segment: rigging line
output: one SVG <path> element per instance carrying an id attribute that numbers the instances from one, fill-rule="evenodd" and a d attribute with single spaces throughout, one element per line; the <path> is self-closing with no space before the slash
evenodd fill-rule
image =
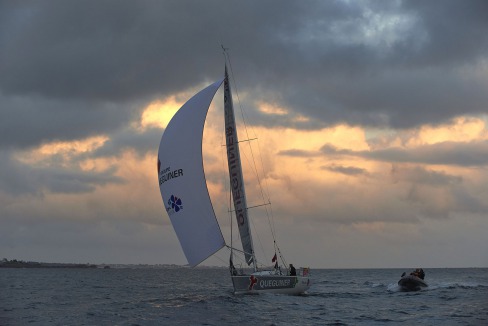
<path id="1" fill-rule="evenodd" d="M 249 132 L 244 112 L 240 98 L 239 93 L 236 82 L 236 78 L 234 76 L 233 69 L 229 53 L 226 51 L 229 49 L 221 45 L 226 62 L 228 62 L 236 95 L 244 126 L 246 134 L 246 138 L 250 140 Z M 266 197 L 268 197 L 268 203 L 269 201 L 269 195 L 265 196 L 265 195 L 259 174 L 257 168 L 254 152 L 250 141 L 248 142 L 252 160 L 253 164 L 250 165 L 253 167 L 254 171 L 259 187 L 263 201 L 266 202 Z M 276 243 L 276 234 L 274 226 L 274 219 L 271 213 L 271 220 L 267 208 L 265 208 L 267 218 L 273 239 Z M 262 243 L 259 237 L 259 233 L 256 232 L 261 246 L 262 248 Z M 264 165 L 261 158 L 262 169 L 264 169 Z M 253 226 L 256 231 L 256 226 L 252 223 L 252 219 L 250 219 Z M 247 156 L 244 151 L 245 156 L 247 160 Z M 258 145 L 258 153 L 260 151 Z"/>
<path id="2" fill-rule="evenodd" d="M 264 179 L 266 187 L 266 192 L 260 181 L 259 174 L 257 170 L 257 166 L 254 161 L 253 167 L 258 180 L 261 197 L 263 202 L 266 203 L 266 202 L 271 203 L 269 193 L 269 188 L 266 177 Z M 276 233 L 274 221 L 274 217 L 271 204 L 270 206 L 271 214 L 266 207 L 266 214 L 269 226 L 273 239 L 276 243 Z M 258 140 L 258 157 L 260 158 L 262 173 L 263 177 L 265 175 L 264 170 L 264 163 L 262 157 L 259 139 Z M 251 153 L 253 156 L 253 162 L 254 160 L 254 156 L 251 147 Z"/>
<path id="3" fill-rule="evenodd" d="M 234 265 L 235 266 L 239 266 L 239 268 L 242 268 L 242 265 L 247 265 L 246 261 L 240 256 L 236 255 L 232 255 L 232 262 Z M 226 248 L 232 253 L 233 250 L 236 251 L 243 253 L 245 252 L 231 246 L 225 245 Z M 228 263 L 229 262 L 224 260 L 224 263 Z M 222 258 L 218 259 L 221 260 L 222 260 Z"/>
<path id="4" fill-rule="evenodd" d="M 282 251 L 278 248 L 280 247 L 277 247 L 280 258 L 282 261 L 285 267 L 287 267 L 287 263 L 281 252 Z"/>
<path id="5" fill-rule="evenodd" d="M 251 138 L 250 138 L 243 109 L 233 71 L 232 63 L 231 63 L 229 54 L 227 53 L 228 48 L 226 48 L 221 44 L 222 49 L 225 60 L 229 65 L 233 83 L 239 105 L 244 126 L 247 140 L 243 140 L 248 142 L 252 160 L 252 164 L 249 165 L 254 168 L 254 172 L 259 186 L 263 203 L 266 203 L 266 197 L 270 197 L 264 195 L 263 187 L 261 183 L 260 177 L 258 172 L 255 158 L 252 147 L 250 143 Z M 275 230 L 273 224 L 270 220 L 270 216 L 268 210 L 265 208 L 267 218 L 271 233 L 275 243 L 276 243 L 276 239 Z M 262 241 L 255 225 L 253 219 L 249 219 L 254 229 L 258 239 L 263 254 L 265 253 Z M 255 266 L 257 265 L 257 261 L 255 255 L 253 255 L 255 260 Z M 248 161 L 249 159 L 245 152 L 243 153 Z M 231 239 L 233 232 L 231 229 Z M 232 212 L 231 215 L 231 224 L 232 222 Z M 251 207 L 246 207 L 247 210 Z M 231 206 L 229 202 L 229 209 Z M 238 232 L 238 238 L 240 235 Z M 262 158 L 261 161 L 262 164 Z"/>
<path id="6" fill-rule="evenodd" d="M 263 202 L 266 202 L 266 196 L 270 203 L 269 194 L 269 189 L 268 187 L 265 195 L 264 189 L 262 185 L 260 175 L 257 169 L 257 165 L 255 161 L 255 157 L 253 149 L 249 141 L 249 147 L 253 164 L 251 164 L 254 170 L 255 175 L 258 183 L 261 195 Z M 236 79 L 234 77 L 232 66 L 229 55 L 227 54 L 228 59 L 234 85 L 238 102 L 246 133 L 247 138 L 249 138 L 248 130 L 243 108 L 240 99 L 236 83 Z M 274 215 L 269 215 L 266 208 L 266 211 L 268 222 L 271 232 L 274 241 L 276 238 L 276 234 L 274 224 Z M 264 166 L 261 153 L 258 139 L 258 149 L 259 155 L 261 162 L 261 166 L 263 170 L 263 176 L 264 174 Z"/>
<path id="7" fill-rule="evenodd" d="M 244 116 L 244 112 L 240 99 L 239 93 L 236 82 L 236 78 L 234 76 L 233 69 L 229 54 L 225 51 L 224 53 L 225 53 L 232 77 L 232 81 L 234 85 L 234 89 L 236 94 L 237 100 L 243 121 L 247 139 L 250 139 L 248 130 L 245 117 Z M 252 152 L 252 147 L 251 149 L 251 154 Z"/>
<path id="8" fill-rule="evenodd" d="M 223 50 L 224 55 L 226 60 L 229 64 L 230 71 L 232 78 L 232 82 L 233 82 L 236 95 L 243 120 L 245 122 L 242 108 L 238 91 L 236 82 L 234 77 L 232 65 L 230 59 L 230 57 L 227 51 L 229 49 L 221 45 Z M 244 122 L 244 126 L 246 133 L 246 139 L 250 139 L 247 129 L 247 126 Z M 253 260 L 256 260 L 255 253 L 253 253 Z M 249 215 L 247 219 L 252 221 L 252 219 L 249 219 Z M 258 237 L 259 239 L 259 235 L 258 233 Z"/>
<path id="9" fill-rule="evenodd" d="M 236 143 L 246 142 L 248 142 L 259 139 L 257 138 L 251 138 L 253 139 L 240 140 Z M 223 147 L 227 147 L 227 145 L 225 144 L 220 145 Z"/>
<path id="10" fill-rule="evenodd" d="M 231 235 L 230 233 L 231 241 L 231 246 L 233 246 L 233 219 L 232 212 L 229 211 L 230 226 Z M 230 210 L 231 206 L 232 198 L 231 198 L 232 196 L 230 190 L 230 188 L 228 192 L 229 196 L 229 200 L 228 205 L 229 210 Z"/>
<path id="11" fill-rule="evenodd" d="M 247 265 L 247 264 L 244 259 L 240 256 L 236 255 L 233 255 L 233 264 L 236 265 Z M 226 245 L 227 249 L 229 249 L 230 252 L 234 251 L 238 251 L 240 253 L 244 253 L 244 252 L 236 248 L 229 246 Z M 237 262 L 235 261 L 236 259 L 237 261 Z"/>
<path id="12" fill-rule="evenodd" d="M 246 252 L 243 250 L 238 249 L 231 246 L 225 245 L 226 248 L 237 251 L 238 252 L 245 254 L 247 254 L 252 255 L 250 254 L 252 253 Z"/>
<path id="13" fill-rule="evenodd" d="M 247 125 L 244 113 L 237 86 L 233 71 L 232 64 L 230 60 L 230 56 L 226 50 L 229 48 L 225 48 L 221 45 L 227 62 L 229 63 L 230 70 L 235 91 L 244 126 L 246 134 L 247 139 L 250 139 Z M 261 182 L 261 179 L 257 170 L 257 165 L 255 161 L 255 156 L 251 145 L 249 141 L 249 147 L 253 164 L 251 164 L 254 170 L 261 194 L 264 203 L 267 196 L 269 202 L 269 189 L 267 195 L 265 196 Z M 273 239 L 276 240 L 276 237 L 274 225 L 274 218 L 269 219 L 268 211 L 266 210 L 268 221 L 271 231 Z M 263 168 L 263 164 L 261 158 L 261 163 Z M 259 153 L 260 151 L 258 146 Z"/>
<path id="14" fill-rule="evenodd" d="M 264 202 L 267 198 L 267 202 L 271 203 L 269 185 L 266 177 L 264 177 L 264 181 L 266 189 L 264 192 L 262 187 L 260 187 L 262 197 Z M 272 207 L 270 204 L 271 217 L 271 221 L 269 221 L 269 216 L 267 209 L 266 210 L 268 218 L 268 223 L 270 224 L 270 228 L 272 233 L 273 239 L 276 244 L 276 233 L 275 228 L 274 217 Z M 263 162 L 260 143 L 258 138 L 257 142 L 258 144 L 258 157 L 260 158 L 262 171 L 263 176 L 265 176 L 264 162 Z"/>
<path id="15" fill-rule="evenodd" d="M 245 266 L 245 268 L 249 268 L 245 258 L 244 257 L 240 255 L 235 255 L 237 256 L 232 256 L 238 260 L 238 263 Z M 236 251 L 241 254 L 244 255 L 247 253 L 247 254 L 251 254 L 239 249 L 238 249 L 234 247 L 231 247 L 227 245 L 225 246 L 232 251 Z M 256 268 L 258 263 L 257 258 L 256 261 L 252 263 L 256 265 Z M 263 264 L 260 265 L 263 266 Z"/>
<path id="16" fill-rule="evenodd" d="M 214 258 L 225 264 L 228 264 L 228 261 L 220 257 L 219 257 L 217 254 L 213 256 Z M 227 245 L 225 246 L 228 250 L 229 249 Z"/>
<path id="17" fill-rule="evenodd" d="M 263 243 L 262 243 L 260 235 L 254 222 L 254 219 L 249 219 L 248 217 L 248 219 L 251 223 L 252 226 L 254 230 L 254 232 L 257 236 L 257 237 L 260 247 L 261 252 L 266 256 L 266 253 L 264 249 Z M 256 259 L 257 261 L 257 258 Z"/>
<path id="18" fill-rule="evenodd" d="M 256 208 L 264 206 L 271 205 L 271 203 L 266 203 L 262 204 L 251 206 L 246 207 L 247 210 L 254 208 Z M 235 212 L 235 208 L 234 210 L 230 210 L 230 212 Z"/>

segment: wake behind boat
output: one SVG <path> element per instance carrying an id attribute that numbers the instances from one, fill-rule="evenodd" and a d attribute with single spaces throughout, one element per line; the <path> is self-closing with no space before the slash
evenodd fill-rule
<path id="1" fill-rule="evenodd" d="M 159 148 L 158 157 L 158 175 L 161 195 L 171 221 L 190 266 L 196 266 L 225 246 L 230 249 L 229 269 L 235 293 L 259 293 L 264 292 L 290 294 L 301 294 L 310 287 L 309 268 L 299 268 L 297 272 L 291 263 L 288 269 L 286 263 L 276 243 L 274 232 L 271 232 L 275 248 L 275 254 L 272 260 L 274 267 L 264 270 L 259 267 L 254 248 L 251 232 L 245 191 L 231 90 L 226 64 L 224 78 L 210 85 L 195 95 L 184 104 L 173 117 L 164 131 Z M 233 209 L 228 208 L 234 214 L 243 250 L 237 250 L 232 243 L 232 232 L 230 246 L 226 244 L 214 212 L 208 191 L 203 168 L 202 147 L 202 137 L 206 117 L 212 98 L 224 82 L 224 111 L 226 147 L 229 179 L 233 202 Z M 245 272 L 243 267 L 235 268 L 234 259 L 241 257 L 243 264 L 252 267 L 252 272 Z"/>
<path id="2" fill-rule="evenodd" d="M 426 282 L 424 280 L 425 274 L 423 270 L 421 269 L 416 269 L 416 271 L 412 272 L 409 274 L 403 273 L 401 278 L 398 282 L 399 287 L 403 291 L 417 291 L 428 286 Z"/>

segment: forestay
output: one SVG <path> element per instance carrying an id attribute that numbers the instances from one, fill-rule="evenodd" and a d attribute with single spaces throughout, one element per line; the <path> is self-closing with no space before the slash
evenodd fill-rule
<path id="1" fill-rule="evenodd" d="M 202 154 L 202 139 L 205 120 L 211 102 L 223 80 L 220 80 L 202 90 L 185 103 L 173 117 L 165 130 L 160 143 L 158 155 L 158 175 L 161 195 L 166 209 L 189 264 L 192 267 L 197 265 L 223 247 L 225 243 L 212 206 L 205 179 Z"/>

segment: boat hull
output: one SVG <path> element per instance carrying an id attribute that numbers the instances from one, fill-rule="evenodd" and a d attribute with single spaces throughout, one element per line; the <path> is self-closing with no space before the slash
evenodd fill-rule
<path id="1" fill-rule="evenodd" d="M 245 275 L 231 276 L 234 288 L 234 294 L 250 294 L 269 293 L 284 294 L 297 295 L 302 294 L 310 288 L 310 280 L 308 276 L 297 276 L 275 275 L 258 275 L 253 274 L 249 275 Z"/>
<path id="2" fill-rule="evenodd" d="M 399 280 L 398 283 L 399 286 L 402 291 L 417 291 L 422 289 L 423 288 L 429 286 L 421 279 L 413 275 L 406 275 Z"/>

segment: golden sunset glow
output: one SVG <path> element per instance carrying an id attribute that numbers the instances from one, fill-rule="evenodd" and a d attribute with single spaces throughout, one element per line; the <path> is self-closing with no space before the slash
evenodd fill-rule
<path id="1" fill-rule="evenodd" d="M 172 222 L 183 201 L 188 209 L 181 215 L 197 216 L 192 205 L 208 199 L 203 183 L 199 188 L 202 155 L 205 183 L 226 242 L 230 239 L 229 220 L 233 210 L 229 184 L 241 184 L 232 169 L 239 163 L 234 148 L 239 147 L 245 190 L 254 230 L 269 231 L 266 208 L 272 211 L 281 246 L 286 246 L 286 260 L 326 268 L 392 268 L 400 266 L 471 267 L 488 266 L 486 239 L 488 232 L 488 71 L 486 1 L 414 1 L 354 1 L 344 0 L 274 4 L 254 1 L 221 1 L 217 7 L 194 2 L 143 1 L 114 7 L 102 1 L 93 6 L 81 1 L 74 7 L 64 0 L 48 6 L 35 1 L 12 1 L 2 8 L 2 52 L 0 62 L 0 254 L 8 259 L 106 262 L 110 263 L 187 264 Z M 236 126 L 225 125 L 226 111 L 231 95 Z M 183 119 L 175 123 L 162 142 L 162 137 L 175 114 Z M 221 261 L 204 261 L 204 265 L 228 265 L 229 255 Z M 184 114 L 176 112 L 198 93 Z M 252 240 L 269 240 L 269 234 L 253 235 Z M 203 105 L 214 94 L 208 112 Z M 270 199 L 272 207 L 257 208 Z M 226 139 L 234 142 L 231 149 L 226 146 Z"/>
<path id="2" fill-rule="evenodd" d="M 144 110 L 140 119 L 139 128 L 143 130 L 150 127 L 156 127 L 165 128 L 173 116 L 183 103 L 177 101 L 175 96 L 171 96 L 163 100 L 157 100 L 149 104 Z"/>
<path id="3" fill-rule="evenodd" d="M 488 139 L 486 132 L 486 128 L 485 123 L 482 119 L 476 118 L 459 117 L 452 120 L 450 124 L 446 124 L 439 126 L 424 126 L 419 129 L 416 136 L 410 139 L 406 145 L 411 146 L 426 144 L 431 144 L 449 141 L 462 142 L 468 142 L 473 140 Z"/>
<path id="4" fill-rule="evenodd" d="M 280 107 L 275 106 L 269 103 L 264 103 L 262 102 L 258 104 L 259 111 L 265 114 L 274 115 L 286 115 L 288 112 L 289 111 L 285 109 Z"/>
<path id="5" fill-rule="evenodd" d="M 91 152 L 101 147 L 109 138 L 106 136 L 96 136 L 81 140 L 69 141 L 61 142 L 57 141 L 42 145 L 39 147 L 30 151 L 19 152 L 16 157 L 20 161 L 27 164 L 36 164 L 55 155 L 60 155 L 66 159 L 78 155 Z"/>
<path id="6" fill-rule="evenodd" d="M 85 171 L 89 171 L 100 172 L 105 171 L 110 168 L 116 166 L 118 166 L 119 162 L 119 158 L 117 157 L 105 157 L 101 158 L 88 158 L 84 159 L 79 162 L 80 168 L 81 170 Z"/>

